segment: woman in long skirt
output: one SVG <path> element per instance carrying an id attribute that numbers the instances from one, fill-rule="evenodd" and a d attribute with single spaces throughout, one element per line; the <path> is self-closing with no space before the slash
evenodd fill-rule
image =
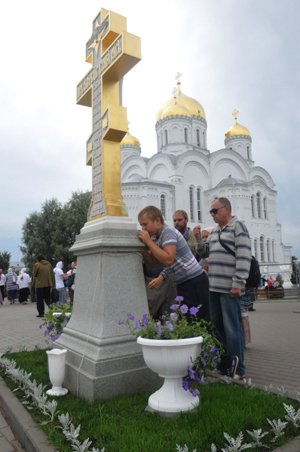
<path id="1" fill-rule="evenodd" d="M 26 303 L 30 292 L 30 289 L 31 279 L 27 272 L 26 268 L 22 268 L 22 269 L 17 280 L 17 284 L 19 291 L 19 302 L 22 303 Z"/>

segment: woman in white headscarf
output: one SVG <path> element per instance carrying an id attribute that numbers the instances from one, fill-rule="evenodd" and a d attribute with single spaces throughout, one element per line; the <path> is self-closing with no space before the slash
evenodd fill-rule
<path id="1" fill-rule="evenodd" d="M 64 280 L 68 279 L 68 275 L 63 273 L 62 266 L 63 268 L 63 262 L 59 261 L 53 271 L 54 271 L 56 284 L 56 289 L 58 290 L 59 296 L 59 302 L 62 303 L 66 303 L 67 301 L 67 293 L 66 288 L 64 284 Z"/>
<path id="2" fill-rule="evenodd" d="M 12 268 L 9 268 L 6 277 L 6 284 L 8 293 L 7 297 L 10 302 L 10 304 L 14 303 L 17 298 L 18 300 L 17 287 L 17 277 L 16 273 L 12 271 Z"/>
<path id="3" fill-rule="evenodd" d="M 30 292 L 30 289 L 31 279 L 27 272 L 26 268 L 22 268 L 17 280 L 17 284 L 19 291 L 19 302 L 22 303 L 26 303 Z"/>

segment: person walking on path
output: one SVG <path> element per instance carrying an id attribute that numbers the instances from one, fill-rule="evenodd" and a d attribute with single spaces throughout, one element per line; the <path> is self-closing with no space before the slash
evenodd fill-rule
<path id="1" fill-rule="evenodd" d="M 15 303 L 15 299 L 16 301 L 18 299 L 17 288 L 17 277 L 16 273 L 12 271 L 12 268 L 9 268 L 6 277 L 7 297 L 11 304 Z"/>
<path id="2" fill-rule="evenodd" d="M 31 279 L 27 272 L 26 268 L 22 268 L 17 280 L 17 284 L 19 291 L 19 300 L 20 304 L 22 303 L 26 303 L 30 292 Z"/>
<path id="3" fill-rule="evenodd" d="M 4 274 L 2 269 L 0 269 L 0 284 L 1 298 L 0 303 L 3 304 L 4 299 L 5 291 L 4 291 L 6 283 L 6 278 Z"/>
<path id="4" fill-rule="evenodd" d="M 46 305 L 49 306 L 51 302 L 51 289 L 55 284 L 55 280 L 52 266 L 49 262 L 45 260 L 43 255 L 40 254 L 36 256 L 38 262 L 34 265 L 32 273 L 34 280 L 35 288 L 37 303 L 37 307 L 38 313 L 37 317 L 43 317 L 45 309 L 44 302 L 45 300 Z"/>
<path id="5" fill-rule="evenodd" d="M 226 198 L 217 198 L 211 205 L 210 213 L 217 224 L 208 238 L 205 244 L 201 237 L 201 226 L 196 226 L 193 231 L 196 239 L 196 249 L 199 255 L 204 258 L 209 256 L 209 303 L 211 320 L 221 335 L 231 354 L 237 356 L 239 360 L 236 377 L 238 379 L 245 379 L 244 353 L 243 332 L 241 326 L 242 321 L 241 312 L 241 298 L 250 269 L 251 253 L 251 245 L 248 230 L 244 224 L 231 214 L 231 202 Z M 235 252 L 235 257 L 226 249 L 226 247 Z"/>
<path id="6" fill-rule="evenodd" d="M 68 279 L 68 274 L 64 274 L 62 269 L 63 267 L 63 262 L 59 261 L 53 271 L 55 275 L 55 278 L 56 288 L 59 294 L 59 302 L 62 303 L 66 303 L 67 301 L 67 292 L 66 288 L 64 284 L 64 280 Z"/>

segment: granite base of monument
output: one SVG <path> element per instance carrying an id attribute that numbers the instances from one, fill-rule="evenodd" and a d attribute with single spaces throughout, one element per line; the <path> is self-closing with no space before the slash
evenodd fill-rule
<path id="1" fill-rule="evenodd" d="M 77 237 L 72 250 L 77 257 L 77 268 L 73 312 L 70 320 L 62 335 L 55 343 L 57 347 L 67 349 L 65 380 L 63 384 L 71 393 L 88 400 L 101 400 L 143 392 L 160 387 L 163 381 L 145 365 L 142 353 L 141 346 L 136 343 L 136 338 L 130 334 L 127 325 L 119 325 L 120 318 L 127 318 L 127 313 L 131 313 L 136 318 L 141 319 L 144 314 L 149 312 L 142 266 L 141 250 L 145 247 L 138 238 L 136 224 L 126 217 L 105 217 L 87 223 Z"/>

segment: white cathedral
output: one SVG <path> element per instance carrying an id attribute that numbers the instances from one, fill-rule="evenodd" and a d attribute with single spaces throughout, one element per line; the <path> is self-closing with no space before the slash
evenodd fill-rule
<path id="1" fill-rule="evenodd" d="M 218 197 L 226 197 L 231 201 L 233 214 L 246 224 L 251 238 L 252 252 L 260 263 L 261 267 L 268 266 L 266 273 L 273 274 L 284 269 L 282 264 L 291 264 L 291 247 L 283 245 L 281 235 L 281 226 L 277 220 L 276 192 L 273 179 L 265 169 L 254 165 L 252 149 L 252 140 L 249 130 L 237 122 L 237 110 L 234 111 L 235 123 L 225 134 L 225 148 L 212 152 L 207 149 L 207 123 L 204 109 L 198 101 L 183 94 L 180 87 L 179 75 L 177 78 L 177 90 L 174 90 L 174 96 L 163 103 L 159 108 L 156 119 L 157 151 L 151 158 L 142 157 L 140 142 L 128 132 L 121 143 L 121 164 L 122 194 L 128 209 L 128 215 L 137 223 L 137 213 L 146 205 L 154 205 L 161 209 L 167 224 L 173 225 L 172 215 L 177 210 L 184 209 L 188 214 L 190 228 L 200 223 L 202 228 L 215 225 L 209 212 L 212 201 Z M 289 278 L 288 271 L 284 277 Z"/>

